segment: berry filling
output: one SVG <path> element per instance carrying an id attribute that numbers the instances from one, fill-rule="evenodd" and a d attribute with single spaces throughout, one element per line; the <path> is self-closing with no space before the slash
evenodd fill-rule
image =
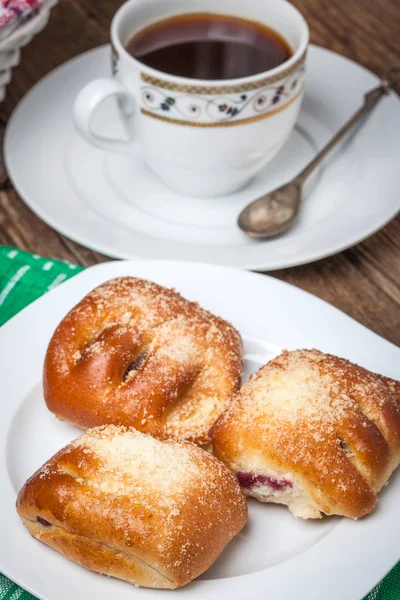
<path id="1" fill-rule="evenodd" d="M 132 374 L 140 369 L 143 365 L 147 358 L 147 354 L 143 354 L 138 356 L 137 356 L 133 362 L 129 365 L 124 375 L 124 376 L 123 380 L 126 381 L 130 379 L 131 375 Z"/>
<path id="2" fill-rule="evenodd" d="M 257 487 L 262 486 L 267 486 L 276 491 L 281 491 L 287 488 L 293 488 L 293 483 L 287 479 L 281 478 L 279 479 L 268 476 L 262 475 L 256 475 L 249 472 L 239 472 L 236 474 L 242 488 L 250 490 Z"/>
<path id="3" fill-rule="evenodd" d="M 52 524 L 41 517 L 39 516 L 38 515 L 37 520 L 41 524 L 46 527 L 50 527 L 51 525 Z"/>

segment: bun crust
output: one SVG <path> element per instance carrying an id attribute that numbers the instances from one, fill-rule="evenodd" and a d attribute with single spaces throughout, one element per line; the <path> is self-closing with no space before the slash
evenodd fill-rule
<path id="1" fill-rule="evenodd" d="M 220 461 L 191 443 L 171 440 L 163 441 L 124 427 L 107 426 L 90 430 L 55 455 L 25 483 L 18 496 L 17 510 L 32 536 L 50 546 L 75 562 L 89 569 L 116 577 L 141 586 L 172 589 L 184 585 L 202 573 L 212 564 L 232 538 L 240 531 L 247 521 L 246 501 L 235 478 Z"/>
<path id="2" fill-rule="evenodd" d="M 57 417 L 84 429 L 105 424 L 131 426 L 159 437 L 172 437 L 205 445 L 209 443 L 208 430 L 227 407 L 240 382 L 243 367 L 242 346 L 239 334 L 230 324 L 186 300 L 174 291 L 145 280 L 126 277 L 109 281 L 92 291 L 65 317 L 56 330 L 49 344 L 44 364 L 44 395 L 47 406 Z"/>
<path id="3" fill-rule="evenodd" d="M 295 515 L 305 518 L 318 518 L 322 513 L 358 518 L 370 513 L 376 505 L 378 493 L 400 461 L 400 383 L 385 377 L 374 374 L 346 360 L 314 350 L 301 350 L 293 352 L 285 352 L 262 368 L 242 387 L 228 409 L 213 427 L 212 434 L 215 455 L 225 462 L 238 476 L 245 492 L 263 501 L 286 504 Z"/>

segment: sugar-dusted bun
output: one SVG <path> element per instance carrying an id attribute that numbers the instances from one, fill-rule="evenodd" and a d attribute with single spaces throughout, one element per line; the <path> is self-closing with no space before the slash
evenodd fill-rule
<path id="1" fill-rule="evenodd" d="M 184 585 L 205 571 L 217 558 L 229 542 L 244 526 L 247 520 L 246 501 L 236 479 L 224 465 L 213 456 L 191 443 L 172 440 L 162 441 L 132 429 L 115 426 L 105 426 L 90 430 L 55 455 L 25 483 L 18 496 L 17 510 L 32 536 L 55 549 L 75 562 L 91 570 L 110 575 L 144 587 L 172 589 Z"/>
<path id="2" fill-rule="evenodd" d="M 208 433 L 211 426 L 228 405 L 239 385 L 243 366 L 241 339 L 237 331 L 228 323 L 184 299 L 175 291 L 144 280 L 127 277 L 109 281 L 89 293 L 61 322 L 50 341 L 44 365 L 44 395 L 48 408 L 59 418 L 84 429 L 104 424 L 131 426 L 160 437 L 168 436 L 205 445 L 209 443 Z"/>
<path id="3" fill-rule="evenodd" d="M 400 383 L 368 371 L 343 359 L 314 350 L 285 352 L 262 368 L 243 386 L 228 409 L 215 425 L 212 432 L 214 451 L 237 475 L 244 491 L 262 501 L 284 504 L 297 516 L 304 518 L 319 518 L 322 513 L 358 518 L 370 513 L 376 505 L 378 493 L 400 461 Z"/>

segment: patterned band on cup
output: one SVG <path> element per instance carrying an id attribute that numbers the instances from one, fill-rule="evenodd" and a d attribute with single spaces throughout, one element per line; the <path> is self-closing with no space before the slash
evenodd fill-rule
<path id="1" fill-rule="evenodd" d="M 202 127 L 230 126 L 247 123 L 269 117 L 285 109 L 299 97 L 303 89 L 304 71 L 304 57 L 291 68 L 276 76 L 236 86 L 212 86 L 180 85 L 154 78 L 144 73 L 141 74 L 142 83 L 141 88 L 141 112 L 147 116 L 178 124 Z"/>
<path id="2" fill-rule="evenodd" d="M 141 72 L 140 107 L 142 114 L 152 118 L 175 124 L 198 127 L 213 127 L 232 126 L 252 122 L 271 117 L 285 109 L 301 96 L 303 89 L 306 52 L 296 62 L 276 75 L 268 75 L 261 79 L 238 85 L 216 85 L 208 86 L 192 84 L 178 84 Z M 113 73 L 117 71 L 118 56 L 114 49 L 113 56 Z"/>

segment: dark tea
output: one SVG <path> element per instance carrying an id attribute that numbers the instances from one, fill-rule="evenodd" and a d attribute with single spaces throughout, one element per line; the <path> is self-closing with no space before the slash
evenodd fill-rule
<path id="1" fill-rule="evenodd" d="M 263 24 L 239 18 L 209 13 L 196 13 L 172 17 L 158 22 L 138 32 L 128 43 L 126 47 L 128 52 L 145 65 L 169 74 L 195 79 L 224 80 L 251 76 L 277 67 L 291 57 L 292 51 L 288 43 L 275 31 Z"/>

